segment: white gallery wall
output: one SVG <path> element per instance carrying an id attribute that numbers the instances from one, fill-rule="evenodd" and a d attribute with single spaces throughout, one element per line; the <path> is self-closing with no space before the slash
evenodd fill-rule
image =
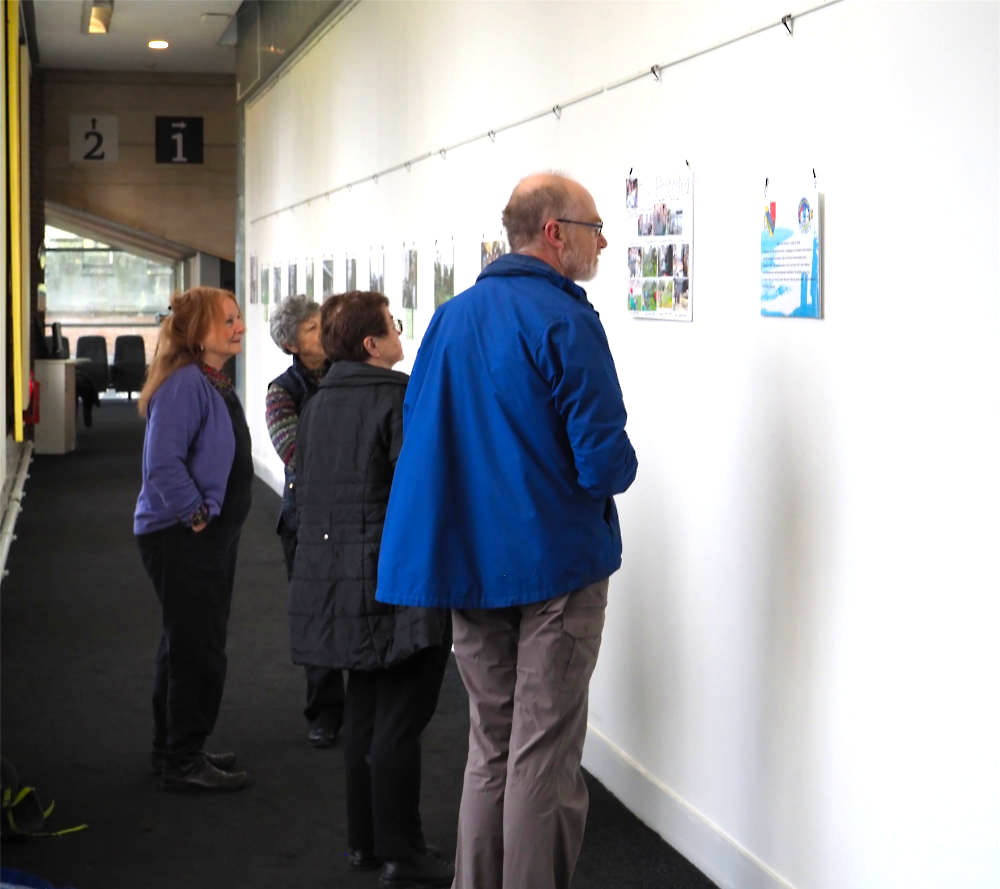
<path id="1" fill-rule="evenodd" d="M 419 254 L 415 338 L 406 342 L 408 370 L 432 312 L 434 246 L 454 243 L 456 291 L 473 284 L 480 267 L 480 242 L 501 237 L 500 212 L 517 178 L 540 169 L 559 168 L 583 182 L 596 198 L 609 244 L 587 292 L 603 318 L 618 368 L 640 465 L 637 481 L 619 500 L 625 549 L 623 569 L 614 576 L 601 659 L 592 686 L 586 766 L 643 819 L 725 889 L 917 889 L 1000 886 L 1000 717 L 997 706 L 1000 563 L 1000 3 L 840 2 L 794 19 L 792 36 L 777 22 L 794 7 L 768 0 L 738 3 L 378 2 L 363 0 L 246 109 L 246 253 L 262 268 L 302 260 L 333 260 L 335 291 L 344 288 L 344 258 L 356 256 L 359 286 L 367 287 L 369 253 L 384 249 L 385 291 L 400 316 L 404 245 L 415 244 Z M 694 175 L 693 323 L 645 322 L 628 317 L 624 179 L 629 169 L 669 169 L 688 162 Z M 759 308 L 763 182 L 813 174 L 823 195 L 824 320 L 761 318 Z M 265 386 L 288 362 L 269 341 L 265 305 L 247 305 L 247 404 L 258 472 L 277 488 L 281 471 L 262 422 Z M 570 100 L 688 55 L 696 57 L 576 105 Z M 338 188 L 428 153 L 432 157 L 347 190 Z M 569 107 L 512 130 L 502 127 L 558 104 Z M 495 136 L 437 153 L 493 129 Z M 699 53 L 771 24 L 755 36 Z"/>

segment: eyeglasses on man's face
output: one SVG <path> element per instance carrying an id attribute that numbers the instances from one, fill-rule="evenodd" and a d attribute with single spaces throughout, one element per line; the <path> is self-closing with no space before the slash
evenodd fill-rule
<path id="1" fill-rule="evenodd" d="M 597 222 L 581 221 L 564 218 L 557 218 L 555 221 L 563 223 L 579 225 L 589 227 L 593 229 L 596 237 L 602 235 L 603 222 Z"/>
<path id="2" fill-rule="evenodd" d="M 397 333 L 402 334 L 403 330 L 403 322 L 399 319 L 393 318 L 392 321 L 393 326 Z"/>

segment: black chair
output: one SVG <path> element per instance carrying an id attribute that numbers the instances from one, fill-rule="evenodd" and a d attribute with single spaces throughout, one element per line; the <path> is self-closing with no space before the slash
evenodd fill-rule
<path id="1" fill-rule="evenodd" d="M 106 338 L 102 335 L 86 335 L 78 338 L 76 349 L 76 357 L 90 359 L 78 365 L 78 371 L 80 375 L 90 380 L 98 392 L 107 391 L 109 380 L 109 371 Z"/>
<path id="2" fill-rule="evenodd" d="M 111 386 L 118 392 L 127 392 L 130 399 L 133 391 L 140 392 L 144 383 L 146 371 L 145 349 L 143 337 L 137 335 L 120 335 L 115 338 L 114 359 L 111 366 Z"/>

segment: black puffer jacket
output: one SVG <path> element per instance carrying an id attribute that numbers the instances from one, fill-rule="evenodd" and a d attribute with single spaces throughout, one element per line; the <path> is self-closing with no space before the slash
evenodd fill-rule
<path id="1" fill-rule="evenodd" d="M 295 663 L 361 670 L 384 669 L 427 647 L 450 643 L 450 615 L 446 610 L 390 606 L 375 601 L 379 548 L 393 473 L 402 443 L 402 409 L 408 375 L 364 364 L 345 361 L 333 364 L 299 417 L 295 455 L 298 519 L 298 543 L 291 585 L 289 610 L 292 659 Z"/>

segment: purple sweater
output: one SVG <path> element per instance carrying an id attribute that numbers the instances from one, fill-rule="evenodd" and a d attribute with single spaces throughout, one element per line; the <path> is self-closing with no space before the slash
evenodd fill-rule
<path id="1" fill-rule="evenodd" d="M 207 506 L 210 519 L 220 514 L 235 451 L 235 442 L 231 419 L 223 397 L 210 383 L 197 365 L 188 365 L 172 373 L 156 391 L 148 403 L 142 466 L 142 484 L 134 515 L 134 533 L 138 535 L 155 531 L 180 523 L 186 523 L 203 503 Z"/>

